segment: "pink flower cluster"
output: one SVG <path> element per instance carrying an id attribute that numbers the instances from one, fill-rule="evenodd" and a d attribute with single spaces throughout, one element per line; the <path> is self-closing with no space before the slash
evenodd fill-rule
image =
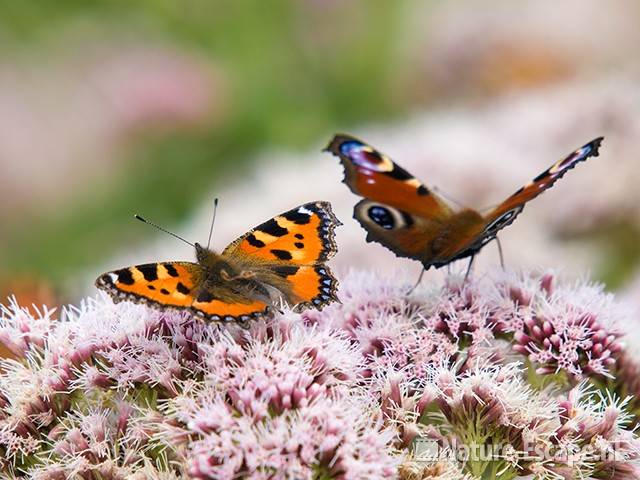
<path id="1" fill-rule="evenodd" d="M 416 376 L 422 376 L 432 363 L 443 365 L 462 360 L 468 367 L 488 360 L 497 361 L 509 353 L 498 340 L 507 340 L 514 352 L 524 355 L 535 367 L 538 374 L 563 373 L 575 382 L 589 375 L 608 375 L 622 349 L 620 324 L 630 315 L 611 295 L 604 292 L 602 286 L 583 282 L 573 285 L 554 286 L 555 277 L 551 274 L 497 272 L 466 282 L 458 275 L 448 276 L 441 286 L 423 288 L 408 296 L 409 284 L 392 278 L 389 283 L 366 274 L 358 274 L 344 289 L 341 305 L 330 306 L 322 312 L 306 312 L 307 321 L 345 330 L 360 345 L 362 353 L 381 369 L 406 367 Z"/>
<path id="2" fill-rule="evenodd" d="M 382 422 L 373 418 L 368 398 L 359 395 L 356 373 L 361 357 L 345 338 L 332 332 L 283 326 L 268 333 L 256 327 L 238 340 L 223 334 L 215 344 L 205 348 L 201 363 L 194 373 L 204 380 L 196 384 L 190 379 L 181 385 L 182 394 L 168 401 L 162 408 L 169 420 L 162 436 L 166 441 L 179 446 L 191 476 L 198 478 L 233 478 L 250 474 L 252 478 L 273 478 L 277 472 L 285 472 L 292 478 L 316 478 L 321 474 L 331 477 L 358 478 L 381 478 L 393 474 L 397 460 L 385 453 L 393 435 L 391 431 L 381 431 Z"/>
<path id="3" fill-rule="evenodd" d="M 409 295 L 411 281 L 355 272 L 342 279 L 341 301 L 320 312 L 286 313 L 243 329 L 237 326 L 202 323 L 185 314 L 165 313 L 129 303 L 115 305 L 106 297 L 90 299 L 59 314 L 44 309 L 35 317 L 13 302 L 3 309 L 0 318 L 0 341 L 14 357 L 0 361 L 0 470 L 16 478 L 204 478 L 466 479 L 472 476 L 504 480 L 531 473 L 541 478 L 638 478 L 638 441 L 628 426 L 636 420 L 636 387 L 631 378 L 640 369 L 622 345 L 626 311 L 599 287 L 584 283 L 562 284 L 551 274 L 498 272 L 472 276 L 466 283 L 456 274 L 447 275 L 442 283 L 426 283 Z M 499 454 L 461 459 L 454 453 L 475 446 L 501 448 Z M 420 443 L 432 441 L 440 448 L 438 457 L 421 458 Z"/>
<path id="4" fill-rule="evenodd" d="M 538 478 L 636 478 L 640 471 L 640 442 L 631 431 L 624 429 L 630 419 L 624 410 L 626 401 L 600 397 L 598 393 L 582 384 L 571 390 L 566 397 L 554 395 L 549 391 L 536 391 L 527 383 L 520 365 L 516 363 L 479 367 L 461 374 L 446 368 L 434 368 L 423 386 L 411 395 L 412 389 L 397 378 L 388 380 L 382 395 L 382 405 L 387 418 L 397 426 L 402 444 L 418 439 L 429 439 L 438 445 L 440 453 L 449 460 L 464 462 L 466 470 L 478 478 L 513 478 L 518 475 L 534 474 Z"/>

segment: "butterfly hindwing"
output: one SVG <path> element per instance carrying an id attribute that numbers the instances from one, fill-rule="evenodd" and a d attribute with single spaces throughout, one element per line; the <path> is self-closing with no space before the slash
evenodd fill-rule
<path id="1" fill-rule="evenodd" d="M 319 308 L 335 299 L 337 282 L 325 262 L 334 256 L 337 250 L 334 230 L 340 223 L 334 215 L 328 202 L 310 202 L 277 216 L 255 228 L 232 243 L 225 249 L 222 255 L 229 260 L 244 265 L 251 265 L 256 273 L 256 279 L 279 290 L 288 302 L 300 309 L 304 306 Z"/>
<path id="2" fill-rule="evenodd" d="M 236 321 L 242 323 L 252 319 L 258 319 L 268 314 L 270 309 L 269 305 L 263 301 L 246 299 L 241 301 L 237 299 L 232 301 L 227 301 L 213 297 L 212 292 L 209 292 L 209 299 L 196 300 L 190 309 L 197 315 L 209 320 L 216 321 Z"/>
<path id="3" fill-rule="evenodd" d="M 289 303 L 295 306 L 294 310 L 299 311 L 309 308 L 321 309 L 325 305 L 337 299 L 336 295 L 338 284 L 330 269 L 326 265 L 320 264 L 319 265 L 301 266 L 283 266 L 272 268 L 274 272 L 285 279 L 284 283 L 274 282 L 280 289 L 287 299 Z"/>
<path id="4" fill-rule="evenodd" d="M 419 259 L 428 248 L 440 229 L 440 223 L 421 216 L 409 214 L 387 204 L 364 199 L 357 203 L 354 209 L 354 217 L 367 232 L 367 241 L 379 243 L 394 252 L 397 256 L 415 259 Z"/>
<path id="5" fill-rule="evenodd" d="M 443 220 L 449 217 L 452 212 L 448 205 L 437 195 L 424 184 L 389 158 L 369 145 L 351 136 L 340 134 L 333 138 L 325 150 L 332 153 L 339 158 L 345 169 L 344 183 L 356 194 L 370 200 L 388 205 L 406 213 L 418 215 L 434 220 Z"/>
<path id="6" fill-rule="evenodd" d="M 208 286 L 204 281 L 204 272 L 199 264 L 187 262 L 160 262 L 129 267 L 102 274 L 96 281 L 96 286 L 110 294 L 115 301 L 128 300 L 133 302 L 150 304 L 157 307 L 191 311 L 197 315 L 212 320 L 236 320 L 243 321 L 263 315 L 267 309 L 267 304 L 258 300 L 246 299 L 238 295 L 231 298 L 224 285 Z"/>

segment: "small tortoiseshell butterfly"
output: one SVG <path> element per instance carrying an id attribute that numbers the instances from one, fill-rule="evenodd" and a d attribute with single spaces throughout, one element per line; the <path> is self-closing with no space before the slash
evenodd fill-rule
<path id="1" fill-rule="evenodd" d="M 499 230 L 511 224 L 528 202 L 550 187 L 577 163 L 597 155 L 603 137 L 597 138 L 560 160 L 486 214 L 467 208 L 454 210 L 440 197 L 388 157 L 356 138 L 346 135 L 336 135 L 325 150 L 339 157 L 345 169 L 344 183 L 357 195 L 365 198 L 355 205 L 354 217 L 368 233 L 366 240 L 380 243 L 398 256 L 420 261 L 426 271 L 432 266 L 438 268 L 458 259 L 474 256 L 482 247 L 495 238 Z"/>
<path id="2" fill-rule="evenodd" d="M 328 202 L 311 202 L 290 210 L 260 225 L 233 242 L 220 254 L 195 243 L 197 263 L 185 262 L 165 262 L 140 265 L 124 268 L 103 274 L 96 281 L 96 286 L 110 294 L 116 302 L 124 300 L 148 304 L 156 307 L 190 311 L 203 319 L 244 322 L 267 315 L 273 307 L 274 299 L 281 297 L 298 311 L 308 307 L 319 309 L 336 299 L 337 281 L 325 264 L 337 251 L 334 229 L 341 224 L 334 215 Z"/>

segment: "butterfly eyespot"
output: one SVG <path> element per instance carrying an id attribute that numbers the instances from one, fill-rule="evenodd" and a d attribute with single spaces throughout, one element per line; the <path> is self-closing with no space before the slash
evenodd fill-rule
<path id="1" fill-rule="evenodd" d="M 396 223 L 392 214 L 387 208 L 379 206 L 373 206 L 369 208 L 367 213 L 369 218 L 375 223 L 381 227 L 385 229 L 390 230 L 394 228 Z"/>
<path id="2" fill-rule="evenodd" d="M 347 141 L 340 146 L 340 151 L 343 155 L 348 156 L 353 163 L 366 169 L 379 172 L 388 172 L 393 169 L 393 163 L 372 148 L 356 141 Z"/>

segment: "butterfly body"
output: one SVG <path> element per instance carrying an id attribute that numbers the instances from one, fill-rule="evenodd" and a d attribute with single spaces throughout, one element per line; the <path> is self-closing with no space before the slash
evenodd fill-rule
<path id="1" fill-rule="evenodd" d="M 344 181 L 352 192 L 365 198 L 354 207 L 354 217 L 367 232 L 367 241 L 378 242 L 399 256 L 420 261 L 426 269 L 433 267 L 439 268 L 453 261 L 474 255 L 495 237 L 500 230 L 513 222 L 526 203 L 550 187 L 569 170 L 579 162 L 597 154 L 602 138 L 595 139 L 553 165 L 485 215 L 471 208 L 454 209 L 424 184 L 386 156 L 369 145 L 349 135 L 336 135 L 325 149 L 338 156 L 345 170 Z"/>
<path id="2" fill-rule="evenodd" d="M 280 215 L 257 227 L 233 242 L 220 254 L 195 243 L 197 263 L 185 262 L 162 262 L 128 267 L 103 274 L 96 281 L 97 287 L 106 291 L 117 301 L 125 300 L 148 304 L 160 308 L 189 311 L 205 319 L 244 322 L 267 315 L 279 298 L 298 309 L 307 307 L 320 308 L 336 299 L 337 282 L 324 262 L 335 254 L 334 228 L 339 224 L 327 202 L 312 202 Z"/>

